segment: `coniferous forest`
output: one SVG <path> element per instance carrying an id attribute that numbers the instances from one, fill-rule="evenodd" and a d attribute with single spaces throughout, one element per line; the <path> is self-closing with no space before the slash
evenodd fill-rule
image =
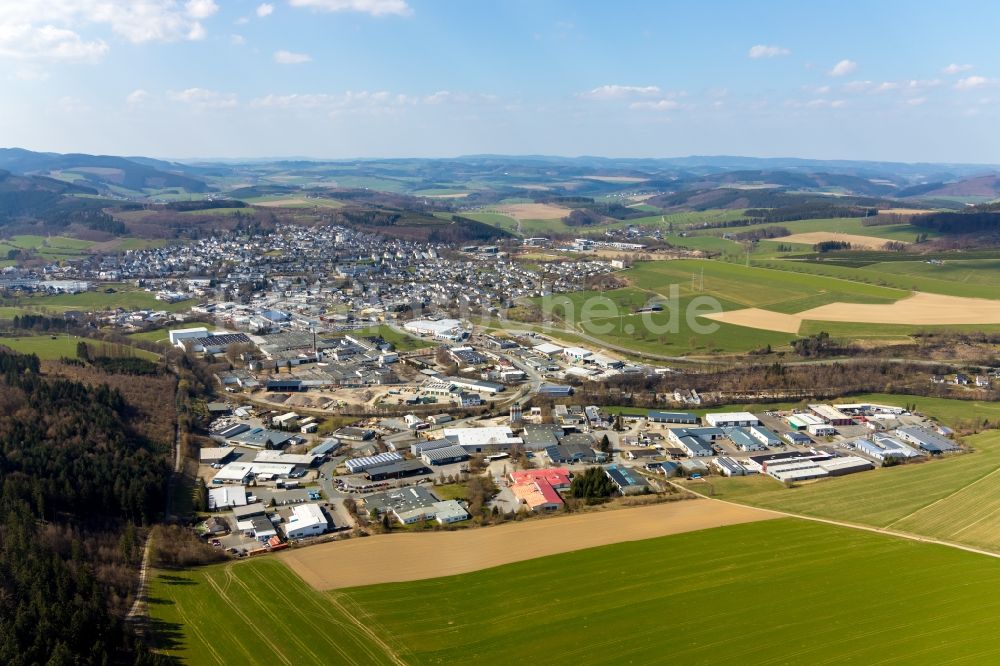
<path id="1" fill-rule="evenodd" d="M 152 442 L 132 425 L 140 415 L 118 389 L 43 375 L 38 357 L 0 352 L 0 499 L 0 664 L 69 664 L 152 663 L 160 660 L 125 631 L 124 616 L 135 590 L 136 570 L 142 558 L 141 530 L 162 514 L 169 473 L 169 442 Z"/>

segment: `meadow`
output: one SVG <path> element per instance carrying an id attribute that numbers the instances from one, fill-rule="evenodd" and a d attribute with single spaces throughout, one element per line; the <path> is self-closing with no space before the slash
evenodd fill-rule
<path id="1" fill-rule="evenodd" d="M 940 235 L 935 232 L 922 229 L 909 224 L 902 224 L 867 226 L 863 224 L 864 218 L 854 218 L 831 218 L 799 220 L 775 223 L 767 226 L 780 226 L 786 228 L 793 234 L 823 231 L 849 234 L 879 238 L 907 243 L 913 243 L 918 235 L 926 233 L 930 239 Z"/>
<path id="2" fill-rule="evenodd" d="M 704 294 L 735 304 L 731 309 L 738 307 L 756 307 L 784 313 L 801 312 L 824 304 L 838 302 L 869 303 L 891 303 L 908 295 L 904 290 L 866 284 L 848 279 L 831 280 L 826 277 L 791 272 L 769 268 L 706 260 L 678 260 L 639 263 L 625 275 L 633 285 L 657 293 L 666 294 L 671 284 L 679 285 L 681 294 Z"/>
<path id="3" fill-rule="evenodd" d="M 993 262 L 978 262 L 976 267 L 962 267 L 963 261 L 950 262 L 944 266 L 925 264 L 918 268 L 911 264 L 897 267 L 897 262 L 889 262 L 859 267 L 851 267 L 823 261 L 811 261 L 788 259 L 780 260 L 766 259 L 753 261 L 753 266 L 791 273 L 814 276 L 818 278 L 848 281 L 899 290 L 918 291 L 954 296 L 991 299 L 1000 299 L 1000 266 Z"/>
<path id="4" fill-rule="evenodd" d="M 959 550 L 794 519 L 778 519 L 592 548 L 445 578 L 370 586 L 322 593 L 312 589 L 276 559 L 253 560 L 190 571 L 153 572 L 151 609 L 154 629 L 164 651 L 193 664 L 395 663 L 400 664 L 471 663 L 498 664 L 543 659 L 559 664 L 648 663 L 661 662 L 731 664 L 778 663 L 990 663 L 1000 655 L 1000 602 L 994 592 L 1000 584 L 1000 570 L 993 559 Z M 876 563 L 898 562 L 906 575 L 886 576 Z"/>
<path id="5" fill-rule="evenodd" d="M 54 261 L 75 258 L 83 254 L 90 248 L 96 244 L 94 242 L 59 236 L 18 235 L 10 238 L 0 239 L 0 258 L 6 258 L 9 252 L 19 250 L 31 250 L 39 256 Z"/>
<path id="6" fill-rule="evenodd" d="M 127 337 L 131 339 L 169 345 L 169 330 L 181 328 L 206 327 L 211 331 L 217 326 L 214 322 L 194 321 L 188 321 L 182 324 L 177 323 L 167 327 L 152 329 L 152 330 L 129 334 Z"/>
<path id="7" fill-rule="evenodd" d="M 20 353 L 37 355 L 41 360 L 58 360 L 62 358 L 77 358 L 77 345 L 82 340 L 86 342 L 93 354 L 100 354 L 101 342 L 75 336 L 65 335 L 43 335 L 27 336 L 0 337 L 0 344 Z M 155 360 L 159 357 L 153 353 L 139 349 L 133 349 L 134 356 L 151 360 Z"/>
<path id="8" fill-rule="evenodd" d="M 374 336 L 380 336 L 395 347 L 396 351 L 401 352 L 406 352 L 429 347 L 433 345 L 433 341 L 426 340 L 411 336 L 403 332 L 399 331 L 388 325 L 380 325 L 357 330 L 350 332 L 350 335 L 363 337 Z"/>
<path id="9" fill-rule="evenodd" d="M 713 497 L 766 508 L 910 532 L 1000 552 L 1000 495 L 996 490 L 1000 467 L 1000 431 L 993 430 L 967 437 L 966 442 L 974 452 L 942 459 L 878 469 L 869 472 L 804 484 L 789 489 L 767 476 L 712 478 L 710 482 Z M 989 411 L 995 419 L 999 410 L 994 404 Z M 976 409 L 970 405 L 965 407 L 966 413 Z"/>
<path id="10" fill-rule="evenodd" d="M 671 356 L 695 353 L 729 353 L 756 350 L 770 345 L 774 348 L 788 345 L 795 335 L 741 326 L 694 317 L 689 321 L 688 312 L 710 312 L 706 309 L 696 310 L 698 295 L 690 293 L 677 298 L 677 316 L 666 308 L 661 312 L 638 314 L 634 311 L 652 300 L 662 300 L 660 293 L 633 287 L 604 292 L 588 291 L 531 299 L 552 316 L 552 321 L 563 325 L 574 331 L 592 336 L 608 344 L 639 352 Z M 717 297 L 716 302 L 725 310 L 737 309 L 742 306 Z M 705 333 L 695 329 L 698 325 L 711 326 L 711 332 Z"/>
<path id="11" fill-rule="evenodd" d="M 72 310 L 84 310 L 89 311 L 122 308 L 127 310 L 144 309 L 158 311 L 179 312 L 187 310 L 196 302 L 192 299 L 171 303 L 157 300 L 153 294 L 130 285 L 118 283 L 114 284 L 101 283 L 97 289 L 77 294 L 56 294 L 52 295 L 36 294 L 7 300 L 7 306 L 16 310 L 43 312 L 62 312 Z M 108 294 L 107 289 L 115 290 Z"/>
<path id="12" fill-rule="evenodd" d="M 556 233 L 584 236 L 602 235 L 609 230 L 625 229 L 630 226 L 654 227 L 672 232 L 663 239 L 676 246 L 713 251 L 739 251 L 739 244 L 721 238 L 721 234 L 715 235 L 680 236 L 673 234 L 702 224 L 732 221 L 743 217 L 743 210 L 714 209 L 712 210 L 648 215 L 627 220 L 617 220 L 610 218 L 606 224 L 583 227 L 568 226 L 562 219 L 534 219 L 526 216 L 521 222 L 522 235 L 529 236 Z M 514 217 L 495 211 L 485 212 L 461 212 L 460 215 L 511 231 L 517 231 L 517 221 Z M 518 199 L 500 203 L 509 204 L 526 203 L 532 200 Z"/>
<path id="13" fill-rule="evenodd" d="M 507 215 L 494 212 L 462 212 L 461 216 L 512 232 L 516 232 L 518 225 L 517 220 Z M 443 213 L 441 217 L 446 217 Z"/>

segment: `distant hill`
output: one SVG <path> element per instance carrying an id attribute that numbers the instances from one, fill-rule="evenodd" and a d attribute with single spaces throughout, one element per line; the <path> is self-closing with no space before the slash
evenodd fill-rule
<path id="1" fill-rule="evenodd" d="M 92 188 L 81 186 L 42 176 L 19 176 L 5 170 L 0 170 L 0 222 L 22 217 L 34 217 L 50 215 L 54 209 L 62 208 L 65 203 L 65 195 L 78 194 L 96 195 L 97 191 Z M 81 202 L 86 200 L 75 199 L 74 202 Z"/>
<path id="2" fill-rule="evenodd" d="M 924 198 L 947 197 L 957 197 L 962 198 L 973 197 L 991 199 L 1000 198 L 1000 174 L 989 174 L 976 177 L 964 179 L 952 182 L 936 182 L 919 185 L 903 189 L 896 194 L 900 197 L 920 197 Z"/>
<path id="3" fill-rule="evenodd" d="M 0 149 L 0 169 L 23 175 L 61 176 L 60 180 L 66 180 L 86 185 L 98 190 L 106 190 L 109 186 L 114 185 L 138 192 L 155 189 L 178 188 L 194 193 L 208 192 L 209 187 L 204 181 L 181 173 L 188 167 L 140 157 L 144 163 L 122 157 L 101 155 L 44 153 L 15 148 Z"/>

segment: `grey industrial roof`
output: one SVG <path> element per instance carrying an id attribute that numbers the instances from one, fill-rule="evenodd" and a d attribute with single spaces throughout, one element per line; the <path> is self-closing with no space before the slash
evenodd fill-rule
<path id="1" fill-rule="evenodd" d="M 422 454 L 428 461 L 432 463 L 436 461 L 457 458 L 468 458 L 469 455 L 464 447 L 460 445 L 454 445 L 450 446 L 438 448 L 423 451 Z"/>
<path id="2" fill-rule="evenodd" d="M 644 478 L 636 473 L 632 469 L 618 465 L 610 465 L 604 468 L 608 476 L 620 487 L 647 487 L 648 483 Z"/>
<path id="3" fill-rule="evenodd" d="M 684 412 L 671 412 L 652 410 L 647 413 L 648 419 L 656 421 L 662 421 L 682 423 L 698 423 L 698 417 L 692 413 Z"/>
<path id="4" fill-rule="evenodd" d="M 432 493 L 420 485 L 396 489 L 374 494 L 364 498 L 365 508 L 374 509 L 382 513 L 395 509 L 403 511 L 428 507 L 439 501 Z"/>
<path id="5" fill-rule="evenodd" d="M 918 426 L 907 426 L 896 429 L 898 433 L 907 435 L 915 439 L 920 447 L 928 452 L 935 453 L 958 450 L 960 448 L 951 441 L 926 428 Z"/>

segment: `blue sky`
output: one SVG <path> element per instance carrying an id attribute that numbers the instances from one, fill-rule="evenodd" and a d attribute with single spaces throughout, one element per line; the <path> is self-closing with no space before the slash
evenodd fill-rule
<path id="1" fill-rule="evenodd" d="M 997 103 L 1000 99 L 1000 49 L 994 31 L 1000 23 L 1000 2 L 730 2 L 700 3 L 537 0 L 85 0 L 0 0 L 0 145 L 45 150 L 188 157 L 309 156 L 313 157 L 450 156 L 475 153 L 641 156 L 716 154 L 854 159 L 1000 163 Z"/>

